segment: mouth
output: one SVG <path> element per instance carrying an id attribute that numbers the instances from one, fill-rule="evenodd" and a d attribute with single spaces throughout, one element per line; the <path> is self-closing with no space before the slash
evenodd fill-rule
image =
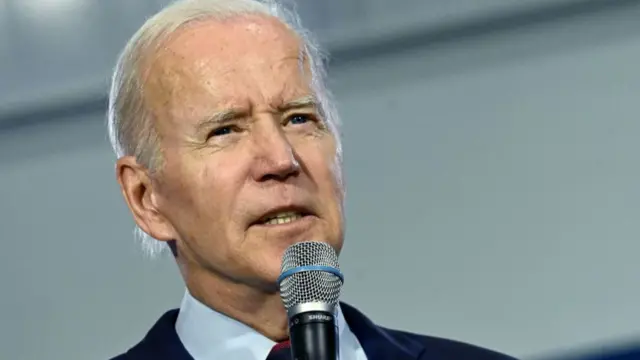
<path id="1" fill-rule="evenodd" d="M 290 223 L 298 221 L 308 216 L 313 215 L 309 212 L 301 209 L 292 209 L 284 210 L 280 210 L 272 211 L 262 217 L 253 224 L 258 225 L 281 225 Z"/>
<path id="2" fill-rule="evenodd" d="M 262 224 L 269 225 L 273 225 L 284 224 L 289 223 L 302 218 L 304 216 L 300 213 L 296 212 L 283 212 L 285 213 L 280 213 L 276 215 L 268 217 L 263 221 L 262 220 Z"/>

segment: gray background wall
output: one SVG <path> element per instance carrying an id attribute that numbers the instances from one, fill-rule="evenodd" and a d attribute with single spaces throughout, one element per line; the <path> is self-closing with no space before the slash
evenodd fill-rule
<path id="1" fill-rule="evenodd" d="M 303 3 L 300 9 L 335 57 L 329 72 L 344 121 L 347 187 L 347 244 L 341 260 L 347 279 L 343 299 L 359 307 L 379 322 L 394 327 L 463 340 L 525 357 L 546 356 L 563 351 L 640 338 L 638 241 L 640 124 L 637 97 L 640 92 L 640 1 L 483 1 L 413 2 L 406 0 L 390 11 L 387 1 Z M 106 137 L 103 112 L 105 85 L 117 50 L 145 16 L 164 2 L 115 1 L 58 4 L 65 20 L 34 26 L 36 14 L 5 0 L 0 9 L 0 230 L 4 246 L 0 263 L 0 359 L 108 358 L 136 342 L 163 311 L 177 305 L 184 289 L 171 259 L 146 260 L 131 237 L 133 225 L 115 182 L 112 156 Z M 68 17 L 84 10 L 85 17 Z"/>

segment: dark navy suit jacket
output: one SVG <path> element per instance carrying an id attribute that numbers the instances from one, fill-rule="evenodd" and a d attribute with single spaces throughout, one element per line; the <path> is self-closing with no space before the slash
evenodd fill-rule
<path id="1" fill-rule="evenodd" d="M 356 309 L 341 302 L 341 309 L 347 323 L 366 353 L 368 360 L 513 360 L 514 358 L 489 350 L 456 341 L 421 335 L 379 327 Z M 175 309 L 167 312 L 158 320 L 143 340 L 128 351 L 111 360 L 193 360 L 180 341 L 175 329 L 175 324 L 179 311 Z"/>
<path id="2" fill-rule="evenodd" d="M 588 360 L 640 360 L 640 347 L 631 348 L 622 350 L 604 355 L 595 358 L 591 358 Z"/>
<path id="3" fill-rule="evenodd" d="M 582 355 L 560 356 L 556 357 L 555 360 L 640 360 L 640 347 L 637 344 L 629 346 L 606 346 L 602 348 L 589 351 Z"/>

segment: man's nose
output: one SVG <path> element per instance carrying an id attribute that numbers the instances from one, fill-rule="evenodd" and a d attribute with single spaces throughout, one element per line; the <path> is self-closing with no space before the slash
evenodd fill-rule
<path id="1" fill-rule="evenodd" d="M 252 172 L 254 180 L 262 182 L 272 180 L 283 181 L 293 176 L 297 176 L 300 171 L 300 165 L 293 147 L 283 130 L 279 127 L 274 126 L 264 130 L 254 136 L 255 161 Z"/>

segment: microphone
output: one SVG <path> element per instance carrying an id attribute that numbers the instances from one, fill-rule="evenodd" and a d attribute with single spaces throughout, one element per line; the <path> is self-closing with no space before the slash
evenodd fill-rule
<path id="1" fill-rule="evenodd" d="M 281 274 L 277 280 L 280 288 L 280 294 L 287 312 L 292 356 L 292 360 L 337 360 L 339 347 L 338 333 L 335 314 L 344 278 L 339 269 L 338 257 L 335 251 L 329 244 L 312 241 L 307 241 L 294 244 L 287 248 L 282 258 Z"/>

